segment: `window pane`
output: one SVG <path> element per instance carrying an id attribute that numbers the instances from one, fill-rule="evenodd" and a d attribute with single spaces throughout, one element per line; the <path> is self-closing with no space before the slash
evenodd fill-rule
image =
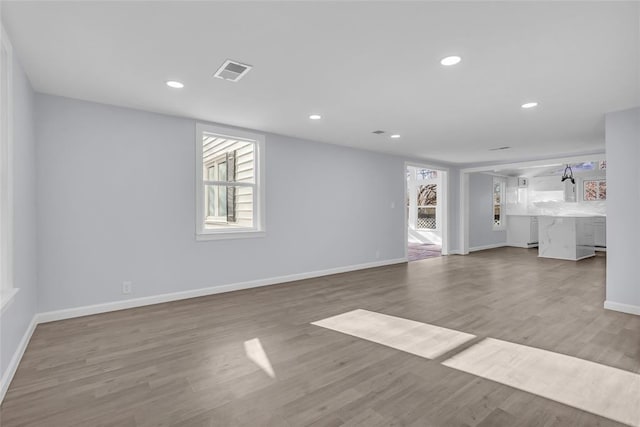
<path id="1" fill-rule="evenodd" d="M 206 193 L 206 217 L 216 217 L 216 205 L 215 201 L 217 200 L 216 192 L 216 188 L 213 186 L 207 186 L 205 193 Z"/>
<path id="2" fill-rule="evenodd" d="M 217 189 L 217 211 L 218 215 L 226 218 L 227 214 L 227 188 L 222 186 Z"/>
<path id="3" fill-rule="evenodd" d="M 226 160 L 218 163 L 218 176 L 217 180 L 222 181 L 227 181 L 227 165 Z"/>
<path id="4" fill-rule="evenodd" d="M 584 181 L 584 197 L 583 197 L 585 201 L 590 201 L 597 200 L 598 198 L 598 182 L 596 181 L 591 180 L 589 181 Z"/>
<path id="5" fill-rule="evenodd" d="M 418 186 L 418 190 L 417 203 L 418 206 L 437 206 L 437 184 L 429 184 L 425 185 Z"/>
<path id="6" fill-rule="evenodd" d="M 255 143 L 251 141 L 233 139 L 211 134 L 204 134 L 203 143 L 203 164 L 208 171 L 212 167 L 216 168 L 217 174 L 209 175 L 208 180 L 253 183 L 255 182 L 255 164 L 254 160 L 255 150 Z"/>
<path id="7" fill-rule="evenodd" d="M 494 207 L 494 225 L 496 226 L 500 226 L 501 224 L 501 206 L 497 205 L 495 206 Z"/>
<path id="8" fill-rule="evenodd" d="M 422 207 L 418 208 L 417 225 L 417 229 L 436 229 L 437 222 L 436 221 L 436 207 Z"/>
<path id="9" fill-rule="evenodd" d="M 417 179 L 422 180 L 429 179 L 433 179 L 437 178 L 437 171 L 428 169 L 418 169 L 417 172 Z"/>
<path id="10" fill-rule="evenodd" d="M 251 228 L 254 227 L 254 218 L 253 187 L 226 185 L 205 185 L 206 203 L 205 201 L 206 211 L 205 228 L 208 229 L 235 227 L 242 228 L 247 227 Z"/>
<path id="11" fill-rule="evenodd" d="M 606 181 L 600 181 L 599 184 L 599 199 L 602 200 L 606 200 Z"/>
<path id="12" fill-rule="evenodd" d="M 494 183 L 494 205 L 500 205 L 501 203 L 501 185 L 500 183 L 496 183 L 495 185 Z"/>

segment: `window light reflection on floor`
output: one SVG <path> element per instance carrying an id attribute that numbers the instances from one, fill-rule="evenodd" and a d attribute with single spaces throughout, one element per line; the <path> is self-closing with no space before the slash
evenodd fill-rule
<path id="1" fill-rule="evenodd" d="M 441 362 L 445 366 L 512 387 L 631 426 L 640 427 L 640 374 L 570 356 L 528 346 L 490 338 L 485 338 Z M 429 359 L 454 351 L 475 337 L 471 334 L 375 312 L 358 309 L 317 321 L 312 324 Z"/>
<path id="2" fill-rule="evenodd" d="M 274 379 L 277 378 L 267 355 L 262 346 L 261 342 L 259 338 L 254 338 L 244 342 L 244 346 L 246 355 L 249 359 L 259 367 L 270 377 Z"/>

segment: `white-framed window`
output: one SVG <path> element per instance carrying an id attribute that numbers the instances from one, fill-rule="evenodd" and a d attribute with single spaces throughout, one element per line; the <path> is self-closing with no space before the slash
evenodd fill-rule
<path id="1" fill-rule="evenodd" d="M 585 179 L 583 182 L 583 201 L 601 201 L 606 200 L 606 179 Z"/>
<path id="2" fill-rule="evenodd" d="M 505 194 L 506 180 L 501 177 L 493 177 L 492 200 L 493 228 L 496 231 L 503 230 L 506 228 L 505 213 Z"/>
<path id="3" fill-rule="evenodd" d="M 13 83 L 12 79 L 13 53 L 12 45 L 2 27 L 0 39 L 0 176 L 0 307 L 4 307 L 12 298 L 17 291 L 13 282 L 13 128 Z"/>
<path id="4" fill-rule="evenodd" d="M 196 129 L 196 239 L 203 240 L 254 237 L 264 236 L 264 143 L 265 139 L 263 135 L 217 126 L 198 123 Z"/>

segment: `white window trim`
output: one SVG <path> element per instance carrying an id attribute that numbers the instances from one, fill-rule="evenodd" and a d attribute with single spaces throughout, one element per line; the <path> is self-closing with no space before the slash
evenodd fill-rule
<path id="1" fill-rule="evenodd" d="M 265 154 L 265 135 L 202 123 L 196 123 L 195 149 L 196 155 L 195 163 L 196 197 L 196 240 L 201 241 L 226 239 L 257 238 L 266 236 L 265 223 L 265 176 L 264 172 Z M 203 161 L 202 142 L 204 133 L 212 133 L 233 138 L 241 138 L 255 141 L 254 168 L 256 181 L 253 194 L 255 211 L 253 228 L 235 228 L 205 229 L 205 216 L 204 195 L 205 187 L 203 177 Z"/>
<path id="2" fill-rule="evenodd" d="M 0 223 L 2 239 L 0 243 L 0 255 L 4 267 L 0 271 L 0 309 L 4 310 L 19 290 L 14 287 L 13 266 L 13 229 L 14 225 L 13 216 L 14 194 L 13 171 L 13 66 L 13 46 L 0 22 L 1 39 L 0 41 L 7 53 L 7 94 L 0 94 L 7 97 L 7 142 L 0 141 L 0 173 L 2 173 L 0 180 L 1 189 L 0 194 Z"/>
<path id="3" fill-rule="evenodd" d="M 506 205 L 505 201 L 506 191 L 506 178 L 498 176 L 494 176 L 492 182 L 492 187 L 491 196 L 492 200 L 491 209 L 491 217 L 492 227 L 493 231 L 502 231 L 506 230 Z M 501 187 L 500 188 L 500 225 L 495 225 L 494 214 L 495 210 L 494 195 L 494 189 L 497 181 L 499 182 Z"/>

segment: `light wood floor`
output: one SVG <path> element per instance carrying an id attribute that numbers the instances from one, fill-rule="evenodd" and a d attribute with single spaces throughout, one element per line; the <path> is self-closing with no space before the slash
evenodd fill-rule
<path id="1" fill-rule="evenodd" d="M 640 372 L 640 317 L 603 310 L 605 263 L 604 255 L 578 262 L 538 259 L 535 250 L 504 248 L 460 256 L 450 256 L 290 283 L 38 325 L 0 411 L 1 426 L 306 426 L 522 426 L 621 426 L 614 421 L 442 365 L 442 361 L 487 337 L 566 354 L 636 373 Z M 365 309 L 474 334 L 477 338 L 446 354 L 431 360 L 311 324 L 315 321 L 356 309 Z M 246 356 L 244 342 L 258 338 L 275 375 L 274 379 Z"/>

